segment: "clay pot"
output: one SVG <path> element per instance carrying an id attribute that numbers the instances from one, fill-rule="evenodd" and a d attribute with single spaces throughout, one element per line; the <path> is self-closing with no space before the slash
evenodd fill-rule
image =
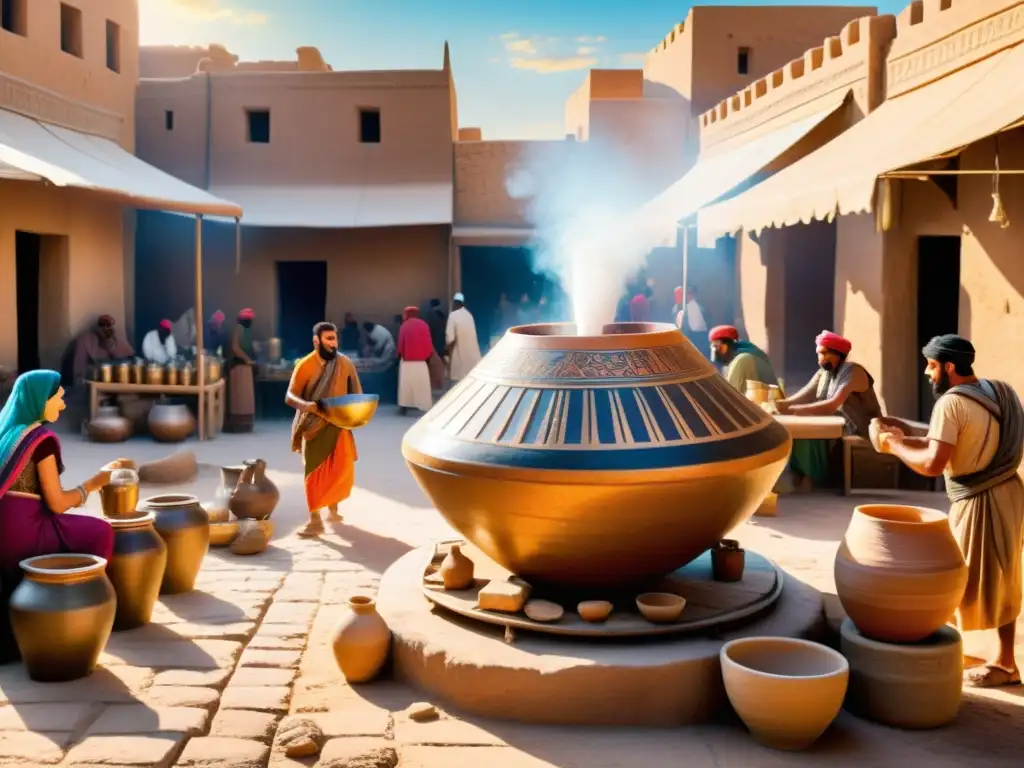
<path id="1" fill-rule="evenodd" d="M 133 434 L 142 434 L 148 432 L 148 417 L 154 402 L 151 398 L 129 395 L 120 395 L 120 413 L 131 422 Z"/>
<path id="2" fill-rule="evenodd" d="M 637 607 L 643 617 L 653 623 L 671 623 L 677 621 L 686 605 L 686 598 L 670 593 L 643 593 L 636 598 Z"/>
<path id="3" fill-rule="evenodd" d="M 756 740 L 766 746 L 786 750 L 800 750 L 811 746 L 825 731 L 839 714 L 848 686 L 849 664 L 840 653 L 817 643 L 800 639 L 776 637 L 752 637 L 730 641 L 721 648 L 720 657 L 724 684 L 730 703 Z"/>
<path id="4" fill-rule="evenodd" d="M 118 469 L 111 472 L 111 481 L 100 489 L 101 503 L 103 514 L 108 518 L 122 518 L 134 515 L 139 499 L 139 474 L 133 469 Z"/>
<path id="5" fill-rule="evenodd" d="M 452 544 L 449 552 L 442 562 L 439 571 L 445 590 L 459 590 L 466 589 L 472 586 L 474 582 L 474 563 L 462 553 L 460 545 Z"/>
<path id="6" fill-rule="evenodd" d="M 368 682 L 378 675 L 387 660 L 390 648 L 391 633 L 383 619 L 377 612 L 375 602 L 372 598 L 363 596 L 350 597 L 347 610 L 335 630 L 332 643 L 335 659 L 345 679 L 350 683 Z"/>
<path id="7" fill-rule="evenodd" d="M 962 552 L 952 535 L 947 516 L 937 510 L 901 505 L 863 505 L 855 508 L 850 524 L 836 556 L 834 574 L 838 595 L 847 614 L 864 636 L 884 642 L 917 642 L 931 635 L 950 620 L 965 594 L 967 569 Z"/>
<path id="8" fill-rule="evenodd" d="M 260 554 L 266 550 L 269 545 L 269 537 L 260 525 L 260 521 L 250 520 L 243 520 L 238 523 L 239 535 L 231 542 L 230 549 L 233 554 L 243 556 Z"/>
<path id="9" fill-rule="evenodd" d="M 745 564 L 745 550 L 738 547 L 738 543 L 732 540 L 724 540 L 711 550 L 712 569 L 714 581 L 723 582 L 738 582 L 742 580 Z"/>
<path id="10" fill-rule="evenodd" d="M 117 603 L 115 619 L 113 627 L 115 631 L 128 630 L 149 624 L 159 594 L 168 558 L 168 548 L 154 528 L 155 513 L 145 512 L 109 521 L 114 530 L 114 552 L 107 569 L 107 574 L 117 594 Z"/>
<path id="11" fill-rule="evenodd" d="M 280 498 L 280 493 L 275 484 L 265 476 L 266 462 L 260 459 L 244 462 L 244 469 L 230 498 L 229 505 L 230 510 L 238 519 L 266 520 L 274 510 Z"/>
<path id="12" fill-rule="evenodd" d="M 239 533 L 239 521 L 223 521 L 219 522 L 211 521 L 210 529 L 211 533 L 209 543 L 210 547 L 226 547 L 232 543 Z"/>
<path id="13" fill-rule="evenodd" d="M 19 563 L 26 576 L 14 591 L 10 601 L 10 619 L 15 638 L 30 678 L 43 682 L 65 682 L 85 677 L 92 672 L 112 630 L 116 607 L 115 591 L 105 573 L 108 561 L 98 556 L 75 554 L 34 556 Z"/>
<path id="14" fill-rule="evenodd" d="M 191 591 L 207 551 L 210 537 L 210 525 L 208 516 L 195 497 L 184 495 L 163 495 L 148 498 L 141 503 L 141 510 L 156 513 L 155 528 L 167 546 L 167 563 L 160 590 L 161 594 L 177 594 Z"/>
<path id="15" fill-rule="evenodd" d="M 91 442 L 104 443 L 124 442 L 132 435 L 132 425 L 129 419 L 121 416 L 117 407 L 109 406 L 99 407 L 95 418 L 90 420 L 87 426 L 87 433 Z"/>
<path id="16" fill-rule="evenodd" d="M 472 371 L 403 436 L 402 453 L 416 480 L 451 527 L 498 564 L 527 581 L 592 590 L 640 586 L 692 562 L 753 515 L 788 463 L 792 440 L 784 426 L 733 388 L 674 325 L 653 323 L 613 323 L 593 335 L 578 335 L 570 324 L 525 325 L 510 329 Z M 621 515 L 622 499 L 628 496 L 633 514 Z M 680 514 L 679 509 L 701 509 L 700 514 Z M 559 510 L 541 515 L 534 510 Z"/>
<path id="17" fill-rule="evenodd" d="M 188 408 L 182 404 L 173 404 L 167 401 L 159 401 L 153 405 L 148 418 L 148 425 L 151 433 L 156 441 L 172 443 L 184 441 L 195 429 L 195 420 Z"/>

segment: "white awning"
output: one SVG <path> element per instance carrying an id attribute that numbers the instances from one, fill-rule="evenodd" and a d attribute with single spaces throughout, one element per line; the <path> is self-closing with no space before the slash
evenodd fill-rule
<path id="1" fill-rule="evenodd" d="M 828 101 L 817 111 L 745 141 L 742 135 L 699 159 L 692 169 L 678 181 L 638 210 L 642 230 L 653 238 L 657 235 L 663 244 L 675 245 L 679 222 L 726 194 L 763 169 L 796 144 L 844 104 L 849 92 L 845 90 Z"/>
<path id="2" fill-rule="evenodd" d="M 217 194 L 239 202 L 246 212 L 241 223 L 246 226 L 313 228 L 363 228 L 451 224 L 453 219 L 453 185 L 449 183 L 394 183 L 392 184 L 299 186 L 295 185 L 265 186 L 225 186 L 214 188 Z"/>
<path id="3" fill-rule="evenodd" d="M 1011 127 L 1024 117 L 1024 44 L 1019 44 L 917 89 L 885 101 L 878 109 L 825 145 L 747 192 L 700 212 L 699 242 L 710 246 L 717 238 L 743 231 L 758 232 L 767 227 L 779 227 L 873 211 L 878 176 L 960 151 L 967 145 Z"/>
<path id="4" fill-rule="evenodd" d="M 234 217 L 242 215 L 241 208 L 182 181 L 142 161 L 110 140 L 43 123 L 8 110 L 0 110 L 0 178 L 48 182 L 61 187 L 72 187 L 114 196 L 135 207 L 169 211 L 188 214 L 210 214 Z"/>

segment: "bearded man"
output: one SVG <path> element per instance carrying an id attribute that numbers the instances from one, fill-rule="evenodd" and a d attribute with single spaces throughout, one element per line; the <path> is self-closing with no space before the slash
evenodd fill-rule
<path id="1" fill-rule="evenodd" d="M 968 565 L 968 579 L 965 595 L 956 613 L 961 631 L 997 630 L 998 650 L 985 665 L 965 671 L 965 683 L 977 687 L 998 687 L 1022 682 L 1014 651 L 1016 621 L 1022 606 L 1022 550 L 1024 546 L 1024 486 L 1018 473 L 1024 453 L 1024 408 L 1012 387 L 1002 381 L 978 379 L 973 369 L 975 349 L 968 340 L 953 334 L 933 338 L 921 351 L 927 362 L 925 372 L 938 399 L 931 418 L 928 434 L 922 438 L 908 437 L 907 431 L 888 423 L 879 423 L 881 451 L 894 455 L 918 474 L 929 477 L 945 476 L 947 494 L 952 504 L 949 515 L 950 526 Z"/>
<path id="2" fill-rule="evenodd" d="M 753 380 L 772 386 L 778 386 L 778 380 L 767 354 L 751 342 L 739 340 L 739 331 L 733 326 L 721 325 L 712 329 L 709 333 L 711 361 L 728 366 L 724 375 L 731 386 L 742 393 L 746 391 L 746 380 Z"/>
<path id="3" fill-rule="evenodd" d="M 806 386 L 793 396 L 776 402 L 778 413 L 799 416 L 841 415 L 845 422 L 845 434 L 867 437 L 871 419 L 883 416 L 874 388 L 874 379 L 862 365 L 848 361 L 853 344 L 844 337 L 824 329 L 815 340 L 819 369 Z M 802 484 L 823 485 L 829 480 L 828 441 L 816 440 L 795 440 L 790 465 L 802 477 Z"/>
<path id="4" fill-rule="evenodd" d="M 131 358 L 135 355 L 132 346 L 123 338 L 118 335 L 115 320 L 112 316 L 105 314 L 99 317 L 95 326 L 81 334 L 75 341 L 70 356 L 70 370 L 64 369 L 65 378 L 63 383 L 68 390 L 86 377 L 89 366 L 105 362 L 114 362 Z"/>
<path id="5" fill-rule="evenodd" d="M 296 363 L 285 399 L 286 403 L 297 411 L 293 423 L 291 435 L 291 449 L 303 456 L 305 493 L 310 519 L 299 535 L 307 538 L 318 536 L 325 530 L 319 511 L 328 508 L 331 522 L 341 522 L 337 506 L 350 496 L 354 483 L 354 463 L 358 457 L 352 433 L 328 422 L 323 416 L 325 399 L 350 394 L 361 394 L 362 390 L 356 369 L 348 357 L 338 352 L 338 329 L 333 323 L 323 321 L 313 327 L 313 351 Z"/>

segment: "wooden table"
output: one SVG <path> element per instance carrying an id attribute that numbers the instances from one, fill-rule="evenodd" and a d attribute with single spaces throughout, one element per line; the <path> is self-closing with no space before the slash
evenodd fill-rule
<path id="1" fill-rule="evenodd" d="M 844 418 L 840 416 L 809 416 L 783 415 L 774 415 L 775 419 L 787 429 L 793 439 L 825 439 L 829 440 L 842 438 L 844 434 L 845 422 Z"/>
<path id="2" fill-rule="evenodd" d="M 90 421 L 95 418 L 102 396 L 122 394 L 182 396 L 199 396 L 200 390 L 199 385 L 160 385 L 109 383 L 89 380 L 89 415 Z M 200 440 L 215 436 L 222 430 L 225 416 L 225 381 L 222 377 L 218 381 L 203 385 L 205 408 L 205 434 L 199 435 Z"/>

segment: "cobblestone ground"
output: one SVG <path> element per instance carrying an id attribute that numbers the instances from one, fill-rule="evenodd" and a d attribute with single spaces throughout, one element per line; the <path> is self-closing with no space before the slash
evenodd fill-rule
<path id="1" fill-rule="evenodd" d="M 212 549 L 192 594 L 162 598 L 151 626 L 112 636 L 98 670 L 87 679 L 61 685 L 30 682 L 19 664 L 0 667 L 0 765 L 104 766 L 108 768 L 175 765 L 208 768 L 380 768 L 657 768 L 682 765 L 733 768 L 872 764 L 904 767 L 912 760 L 928 766 L 1019 765 L 1024 744 L 1024 690 L 969 693 L 957 725 L 929 733 L 909 733 L 873 726 L 844 714 L 814 750 L 795 756 L 756 747 L 738 723 L 662 730 L 551 728 L 492 722 L 445 713 L 433 723 L 413 723 L 401 712 L 424 696 L 389 678 L 355 688 L 346 684 L 335 667 L 329 644 L 330 633 L 350 594 L 373 594 L 383 569 L 410 548 L 451 533 L 414 485 L 399 455 L 400 436 L 411 421 L 383 413 L 359 436 L 358 488 L 342 510 L 346 520 L 321 540 L 307 541 L 293 535 L 305 516 L 298 459 L 287 452 L 286 427 L 268 424 L 251 436 L 222 436 L 213 442 L 186 445 L 203 463 L 199 476 L 187 487 L 143 489 L 146 494 L 184 490 L 209 499 L 218 483 L 216 466 L 256 456 L 266 459 L 282 492 L 273 546 L 262 555 L 245 558 Z M 755 519 L 737 532 L 746 545 L 776 558 L 793 576 L 833 594 L 831 562 L 854 501 L 819 495 L 783 498 L 777 519 Z M 98 446 L 66 438 L 67 482 L 75 482 L 109 459 L 127 455 L 143 461 L 165 455 L 169 449 L 141 439 L 121 446 Z M 327 739 L 319 758 L 288 759 L 274 745 L 275 734 L 297 715 L 315 718 Z M 943 496 L 916 495 L 917 502 L 945 507 Z M 983 654 L 978 638 L 967 638 L 971 649 Z"/>

